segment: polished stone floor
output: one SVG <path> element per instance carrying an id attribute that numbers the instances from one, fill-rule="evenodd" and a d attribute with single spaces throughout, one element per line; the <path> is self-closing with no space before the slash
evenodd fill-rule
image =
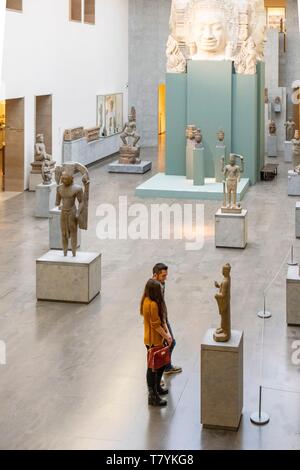
<path id="1" fill-rule="evenodd" d="M 249 243 L 246 250 L 216 249 L 214 245 L 214 216 L 219 204 L 213 201 L 205 203 L 205 245 L 201 251 L 186 252 L 184 240 L 98 240 L 96 228 L 100 219 L 97 207 L 105 202 L 117 206 L 119 195 L 128 196 L 128 204 L 141 202 L 148 207 L 154 201 L 137 199 L 134 195 L 135 187 L 152 175 L 108 175 L 105 162 L 91 169 L 91 198 L 89 231 L 83 234 L 82 250 L 102 252 L 103 256 L 102 279 L 102 294 L 88 306 L 58 303 L 35 302 L 35 260 L 48 251 L 48 221 L 33 218 L 35 195 L 27 192 L 0 202 L 0 339 L 6 343 L 6 365 L 0 366 L 0 449 L 300 449 L 300 366 L 292 364 L 293 342 L 300 339 L 300 328 L 287 327 L 285 320 L 285 280 L 287 268 L 285 259 L 290 247 L 294 242 L 296 258 L 300 261 L 300 241 L 294 239 L 294 210 L 296 199 L 287 197 L 287 165 L 281 159 L 278 180 L 258 184 L 250 189 L 243 202 L 249 211 Z M 201 340 L 207 329 L 218 325 L 218 315 L 214 297 L 214 279 L 220 279 L 221 266 L 226 262 L 232 263 L 232 327 L 245 330 L 245 398 L 243 418 L 239 432 L 202 430 L 200 423 L 199 364 Z M 149 278 L 152 266 L 162 260 L 171 267 L 166 291 L 170 318 L 177 340 L 173 361 L 183 367 L 183 374 L 167 379 L 170 390 L 168 407 L 162 410 L 148 408 L 145 381 L 145 357 L 142 320 L 139 315 L 139 302 L 145 282 Z M 260 384 L 264 386 L 263 409 L 272 417 L 269 425 L 260 428 L 250 423 L 249 416 L 258 408 L 258 389 Z M 263 291 L 273 279 L 267 297 L 267 307 L 274 315 L 264 323 L 256 314 L 263 307 Z M 144 149 L 142 156 L 154 162 L 153 175 L 163 167 L 162 155 L 157 163 L 157 149 Z"/>

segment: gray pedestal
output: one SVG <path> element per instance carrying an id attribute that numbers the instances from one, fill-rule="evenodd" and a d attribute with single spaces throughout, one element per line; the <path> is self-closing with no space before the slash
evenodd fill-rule
<path id="1" fill-rule="evenodd" d="M 296 203 L 295 216 L 295 234 L 296 238 L 300 238 L 300 202 L 298 202 Z"/>
<path id="2" fill-rule="evenodd" d="M 299 266 L 289 266 L 288 270 L 286 288 L 287 317 L 287 325 L 295 325 L 300 326 L 300 281 Z"/>
<path id="3" fill-rule="evenodd" d="M 209 329 L 201 345 L 201 422 L 204 428 L 216 428 L 234 430 L 238 430 L 241 419 L 243 407 L 243 332 L 239 331 L 232 331 L 232 336 L 230 341 L 226 343 L 218 343 L 214 341 L 213 334 L 215 330 Z"/>
<path id="4" fill-rule="evenodd" d="M 292 170 L 288 172 L 288 195 L 291 196 L 300 196 L 300 174 L 296 173 Z"/>
<path id="5" fill-rule="evenodd" d="M 188 144 L 186 148 L 186 178 L 190 180 L 193 179 L 194 172 L 193 168 L 194 160 L 194 145 L 190 145 Z"/>
<path id="6" fill-rule="evenodd" d="M 216 247 L 231 248 L 245 248 L 247 244 L 247 234 L 248 228 L 247 220 L 248 210 L 243 210 L 241 214 L 225 214 L 221 212 L 220 208 L 215 215 L 215 239 Z"/>
<path id="7" fill-rule="evenodd" d="M 108 165 L 108 172 L 111 173 L 119 173 L 140 174 L 144 174 L 152 169 L 152 162 L 148 161 L 142 161 L 141 163 L 137 164 L 121 164 L 117 161 L 114 162 Z"/>
<path id="8" fill-rule="evenodd" d="M 214 159 L 215 174 L 216 182 L 218 183 L 222 183 L 224 179 L 224 175 L 222 171 L 222 158 L 226 158 L 226 146 L 218 145 L 217 144 Z"/>
<path id="9" fill-rule="evenodd" d="M 56 207 L 50 211 L 49 218 L 49 246 L 50 250 L 62 250 L 61 226 L 60 224 L 61 212 L 58 207 Z M 81 243 L 81 231 L 82 230 L 78 229 L 78 237 L 77 235 L 78 244 L 77 248 L 79 248 Z M 71 241 L 69 241 L 69 249 L 71 249 Z"/>
<path id="10" fill-rule="evenodd" d="M 204 147 L 200 147 L 202 148 L 195 148 L 193 151 L 193 175 L 194 185 L 197 186 L 203 186 L 205 183 L 205 168 L 204 151 Z"/>
<path id="11" fill-rule="evenodd" d="M 36 187 L 36 198 L 35 217 L 40 218 L 49 218 L 49 211 L 55 207 L 56 197 L 56 190 L 57 186 L 55 182 L 50 185 L 45 185 L 41 184 Z"/>
<path id="12" fill-rule="evenodd" d="M 284 156 L 284 161 L 287 163 L 292 163 L 293 159 L 293 145 L 291 141 L 285 141 L 284 148 L 285 149 Z"/>
<path id="13" fill-rule="evenodd" d="M 36 187 L 41 184 L 42 184 L 43 181 L 42 176 L 41 174 L 31 173 L 30 172 L 29 179 L 29 191 L 33 191 L 32 192 L 36 191 Z"/>
<path id="14" fill-rule="evenodd" d="M 277 157 L 277 136 L 275 135 L 269 135 L 267 139 L 267 148 L 268 156 L 271 157 Z"/>
<path id="15" fill-rule="evenodd" d="M 81 303 L 89 303 L 100 293 L 101 287 L 101 255 L 97 253 L 86 253 L 78 252 L 75 258 L 68 252 L 68 257 L 64 257 L 62 251 L 50 251 L 36 261 L 36 294 L 38 300 L 57 301 Z"/>

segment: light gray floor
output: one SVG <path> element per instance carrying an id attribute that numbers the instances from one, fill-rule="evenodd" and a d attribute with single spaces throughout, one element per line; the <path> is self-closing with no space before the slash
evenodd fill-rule
<path id="1" fill-rule="evenodd" d="M 278 179 L 268 183 L 261 183 L 251 188 L 243 203 L 249 210 L 249 244 L 245 252 L 214 248 L 214 215 L 219 205 L 215 202 L 205 202 L 205 248 L 197 252 L 186 252 L 183 241 L 102 241 L 97 239 L 96 228 L 99 219 L 95 212 L 100 203 L 117 204 L 119 195 L 127 195 L 129 203 L 142 202 L 149 206 L 152 200 L 138 201 L 134 195 L 134 188 L 151 175 L 109 175 L 104 164 L 91 169 L 91 195 L 89 232 L 83 234 L 82 250 L 103 252 L 103 294 L 88 306 L 54 303 L 35 302 L 35 260 L 48 250 L 48 221 L 34 218 L 34 193 L 25 193 L 0 203 L 0 339 L 7 344 L 7 366 L 0 366 L 0 449 L 300 449 L 300 367 L 292 364 L 292 342 L 300 337 L 300 328 L 287 328 L 285 321 L 285 264 L 268 293 L 268 308 L 274 316 L 265 323 L 263 359 L 264 410 L 271 414 L 271 423 L 260 429 L 250 423 L 249 416 L 257 407 L 263 321 L 257 318 L 256 313 L 262 308 L 263 290 L 280 269 L 291 243 L 295 243 L 296 256 L 300 261 L 300 242 L 294 239 L 294 208 L 296 199 L 287 197 L 287 164 L 281 163 Z M 199 417 L 199 357 L 201 340 L 207 328 L 218 325 L 218 315 L 214 297 L 214 279 L 220 279 L 220 270 L 225 261 L 232 264 L 232 300 L 233 328 L 245 330 L 245 404 L 242 424 L 238 433 L 220 431 L 202 430 Z M 139 303 L 143 288 L 154 264 L 162 260 L 171 267 L 166 293 L 170 319 L 176 333 L 177 343 L 173 361 L 183 367 L 183 374 L 167 380 L 170 389 L 169 404 L 165 410 L 148 408 L 145 381 L 145 353 L 143 343 L 143 326 L 139 314 Z M 156 172 L 156 149 L 144 149 L 143 158 L 152 158 Z"/>

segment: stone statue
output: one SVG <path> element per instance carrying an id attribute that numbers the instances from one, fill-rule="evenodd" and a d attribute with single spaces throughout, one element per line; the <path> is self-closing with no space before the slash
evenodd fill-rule
<path id="1" fill-rule="evenodd" d="M 137 132 L 136 120 L 136 116 L 135 107 L 131 107 L 131 112 L 128 117 L 128 122 L 125 123 L 123 130 L 120 136 L 123 144 L 120 148 L 120 154 L 119 163 L 124 164 L 136 164 L 141 163 L 140 156 L 140 149 L 137 145 L 140 139 L 140 137 Z"/>
<path id="2" fill-rule="evenodd" d="M 55 173 L 56 181 L 58 185 L 57 190 L 56 205 L 61 209 L 61 229 L 63 249 L 64 256 L 67 257 L 69 239 L 71 239 L 71 245 L 73 257 L 76 257 L 77 251 L 77 239 L 78 227 L 87 231 L 88 223 L 89 186 L 90 184 L 88 169 L 79 163 L 70 162 L 56 168 Z M 75 171 L 79 171 L 82 175 L 82 180 L 83 186 L 74 183 L 74 177 Z M 78 204 L 77 207 L 76 200 Z"/>
<path id="3" fill-rule="evenodd" d="M 298 169 L 300 168 L 300 134 L 299 130 L 296 130 L 295 132 L 294 139 L 292 139 L 293 149 L 293 166 L 294 170 L 298 173 Z"/>
<path id="4" fill-rule="evenodd" d="M 265 40 L 266 22 L 264 0 L 172 0 L 172 4 L 170 20 L 170 36 L 178 48 L 175 54 L 180 56 L 180 64 L 184 59 L 201 60 L 230 60 L 235 61 L 238 57 L 243 59 L 238 69 L 242 74 L 255 74 L 257 60 L 263 60 L 263 52 Z M 172 72 L 185 73 L 185 67 L 171 66 Z M 169 59 L 172 49 L 169 40 L 167 47 L 168 65 L 169 69 Z"/>
<path id="5" fill-rule="evenodd" d="M 174 38 L 170 35 L 168 39 L 167 46 L 166 54 L 167 56 L 167 72 L 170 73 L 183 73 L 186 71 L 186 67 L 187 61 L 182 52 L 180 51 L 178 43 Z"/>
<path id="6" fill-rule="evenodd" d="M 194 133 L 195 143 L 195 148 L 202 148 L 203 146 L 202 142 L 203 138 L 201 129 L 198 128 Z"/>
<path id="7" fill-rule="evenodd" d="M 292 141 L 293 137 L 294 139 L 296 128 L 296 124 L 290 116 L 287 121 L 286 121 L 284 125 L 285 125 L 286 131 L 286 140 L 288 141 Z"/>
<path id="8" fill-rule="evenodd" d="M 44 160 L 42 164 L 42 174 L 43 184 L 46 185 L 51 185 L 52 183 L 52 172 L 51 165 L 49 161 L 50 160 Z"/>
<path id="9" fill-rule="evenodd" d="M 225 166 L 225 158 L 222 159 L 222 169 L 225 179 L 223 183 L 224 193 L 224 200 L 222 209 L 221 209 L 223 213 L 241 213 L 242 211 L 240 205 L 237 205 L 237 188 L 240 177 L 244 170 L 244 158 L 241 156 L 233 154 L 230 154 L 229 164 Z M 239 158 L 241 161 L 241 167 L 236 164 L 236 158 Z M 225 193 L 227 188 L 227 194 Z"/>
<path id="10" fill-rule="evenodd" d="M 46 147 L 44 141 L 44 135 L 42 134 L 38 134 L 36 139 L 35 150 L 34 162 L 32 164 L 31 162 L 32 169 L 32 173 L 42 174 L 42 165 L 44 161 L 48 161 L 52 170 L 53 170 L 56 162 L 54 161 L 53 160 L 51 155 L 47 154 L 46 149 Z"/>
<path id="11" fill-rule="evenodd" d="M 222 283 L 215 282 L 215 287 L 220 290 L 215 296 L 218 305 L 219 311 L 221 318 L 221 327 L 216 330 L 214 334 L 214 340 L 217 342 L 228 342 L 231 337 L 231 268 L 230 264 L 226 264 L 223 268 L 223 273 L 222 271 L 224 277 Z"/>
<path id="12" fill-rule="evenodd" d="M 255 75 L 257 70 L 257 53 L 256 46 L 252 37 L 250 37 L 242 44 L 240 52 L 236 57 L 234 62 L 235 68 L 237 74 L 251 75 Z"/>
<path id="13" fill-rule="evenodd" d="M 219 130 L 221 131 L 218 131 L 217 136 L 218 141 L 217 144 L 219 144 L 224 145 L 225 133 L 223 130 Z"/>
<path id="14" fill-rule="evenodd" d="M 272 137 L 273 134 L 275 136 L 277 131 L 276 124 L 274 120 L 270 120 L 269 127 L 269 133 Z"/>

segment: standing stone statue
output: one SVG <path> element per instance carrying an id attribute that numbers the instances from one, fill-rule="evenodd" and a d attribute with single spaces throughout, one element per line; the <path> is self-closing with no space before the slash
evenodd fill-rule
<path id="1" fill-rule="evenodd" d="M 292 139 L 293 149 L 293 168 L 297 173 L 300 167 L 300 134 L 299 130 L 296 130 L 295 132 L 294 139 Z"/>
<path id="2" fill-rule="evenodd" d="M 71 245 L 73 257 L 76 257 L 77 251 L 77 239 L 78 227 L 87 231 L 88 222 L 89 184 L 90 186 L 89 174 L 87 168 L 80 164 L 76 163 L 66 163 L 61 167 L 57 167 L 55 174 L 58 186 L 57 191 L 56 204 L 61 210 L 61 227 L 62 241 L 64 256 L 67 257 L 69 239 L 71 239 Z M 74 183 L 74 177 L 75 171 L 79 171 L 82 175 L 82 180 L 83 186 Z M 78 202 L 78 206 L 76 205 L 76 201 Z"/>
<path id="3" fill-rule="evenodd" d="M 52 183 L 52 175 L 51 162 L 50 164 L 49 160 L 44 160 L 42 164 L 42 173 L 43 185 L 51 185 Z"/>
<path id="4" fill-rule="evenodd" d="M 215 281 L 215 287 L 220 290 L 215 296 L 218 305 L 219 311 L 221 318 L 221 327 L 216 330 L 214 334 L 214 340 L 217 342 L 228 342 L 231 337 L 231 268 L 230 264 L 226 264 L 223 268 L 223 271 L 222 271 L 224 278 L 221 284 Z"/>
<path id="5" fill-rule="evenodd" d="M 223 213 L 241 213 L 242 211 L 241 207 L 237 205 L 237 189 L 241 174 L 244 170 L 244 158 L 241 156 L 233 154 L 230 154 L 229 164 L 225 166 L 225 158 L 222 159 L 222 169 L 225 179 L 223 183 L 224 193 L 224 200 L 222 209 L 221 209 Z M 236 158 L 239 158 L 241 161 L 241 167 L 236 164 Z M 227 194 L 225 193 L 227 188 Z"/>
<path id="6" fill-rule="evenodd" d="M 131 108 L 131 112 L 128 117 L 128 122 L 125 123 L 123 130 L 120 136 L 123 144 L 120 148 L 120 153 L 119 164 L 137 164 L 141 163 L 140 154 L 140 149 L 137 145 L 140 139 L 140 137 L 137 132 L 136 119 L 136 115 L 135 108 Z"/>
<path id="7" fill-rule="evenodd" d="M 292 141 L 293 137 L 294 139 L 296 128 L 296 124 L 290 116 L 287 121 L 286 121 L 284 125 L 286 129 L 286 140 L 288 141 Z"/>

